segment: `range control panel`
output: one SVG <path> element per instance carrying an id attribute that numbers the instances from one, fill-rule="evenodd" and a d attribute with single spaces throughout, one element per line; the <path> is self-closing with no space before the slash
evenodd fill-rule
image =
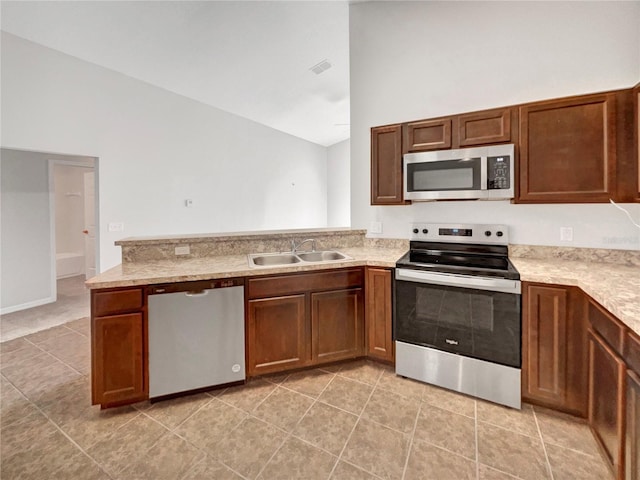
<path id="1" fill-rule="evenodd" d="M 510 189 L 511 185 L 510 176 L 511 178 L 510 167 L 511 164 L 509 155 L 500 156 L 487 157 L 487 189 Z"/>
<path id="2" fill-rule="evenodd" d="M 483 224 L 449 224 L 427 223 L 420 222 L 410 224 L 410 240 L 455 243 L 472 243 L 483 244 L 508 245 L 508 227 L 505 225 Z"/>

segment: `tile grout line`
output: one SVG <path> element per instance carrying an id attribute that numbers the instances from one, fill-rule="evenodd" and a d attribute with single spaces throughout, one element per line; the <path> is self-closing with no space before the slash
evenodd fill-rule
<path id="1" fill-rule="evenodd" d="M 334 373 L 330 381 L 324 386 L 322 390 L 313 401 L 302 416 L 298 420 L 296 423 L 287 434 L 282 442 L 267 461 L 262 467 L 256 476 L 258 478 L 276 455 L 282 448 L 288 439 L 292 437 L 297 439 L 298 437 L 293 435 L 293 432 L 303 419 L 317 402 L 319 398 L 333 381 L 337 375 Z M 254 408 L 255 411 L 267 398 L 281 386 L 285 389 L 310 398 L 306 395 L 288 388 L 283 385 L 285 381 L 292 375 L 288 375 L 267 397 Z M 329 475 L 329 478 L 339 460 L 339 457 L 334 466 Z M 318 448 L 314 444 L 313 447 Z M 270 422 L 265 422 L 270 425 Z M 331 454 L 332 456 L 336 455 Z"/>
<path id="2" fill-rule="evenodd" d="M 338 460 L 329 475 L 329 479 L 332 475 L 340 462 L 348 444 L 357 426 L 362 418 L 362 416 L 374 393 L 379 383 L 381 376 L 382 378 L 383 371 L 381 370 L 371 391 L 368 397 L 359 414 L 357 419 L 342 448 L 338 456 Z M 371 472 L 360 467 L 360 468 L 369 473 Z"/>
<path id="3" fill-rule="evenodd" d="M 419 407 L 414 420 L 414 424 L 413 428 L 411 432 L 410 439 L 408 447 L 407 455 L 403 469 L 401 478 L 404 479 L 406 475 L 406 471 L 408 467 L 409 460 L 411 453 L 415 436 L 415 433 L 417 428 L 417 424 L 422 410 L 422 399 L 420 399 Z"/>
<path id="4" fill-rule="evenodd" d="M 477 401 L 474 401 L 474 415 L 475 417 L 474 422 L 475 426 L 474 430 L 475 434 L 475 442 L 476 478 L 478 480 L 480 480 L 480 469 L 479 464 L 480 466 L 479 455 L 479 443 L 478 420 L 478 406 Z"/>
<path id="5" fill-rule="evenodd" d="M 36 403 L 30 399 L 9 380 L 5 376 L 5 380 L 13 386 L 25 400 L 31 404 L 38 412 L 46 418 L 47 422 L 54 426 L 57 431 L 58 431 L 74 445 L 80 452 L 97 466 L 101 472 L 105 473 L 109 478 L 114 479 L 110 472 L 103 468 L 101 464 L 89 454 L 71 437 L 41 408 Z"/>
<path id="6" fill-rule="evenodd" d="M 534 419 L 536 423 L 536 426 L 538 430 L 539 436 L 542 446 L 546 462 L 547 471 L 551 480 L 555 480 L 549 459 L 546 447 L 539 423 L 537 417 L 537 415 L 534 408 L 532 408 Z"/>

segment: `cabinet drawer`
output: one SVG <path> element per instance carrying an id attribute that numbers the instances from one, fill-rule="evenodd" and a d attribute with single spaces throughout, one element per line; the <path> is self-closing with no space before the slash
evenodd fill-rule
<path id="1" fill-rule="evenodd" d="M 602 307 L 593 300 L 589 298 L 588 313 L 588 317 L 594 331 L 598 332 L 615 351 L 622 356 L 625 332 L 625 327 L 621 322 L 611 315 Z"/>
<path id="2" fill-rule="evenodd" d="M 363 276 L 362 269 L 358 268 L 354 269 L 317 273 L 287 275 L 283 276 L 264 277 L 248 280 L 248 296 L 250 299 L 293 294 L 310 291 L 317 291 L 359 287 L 363 285 Z"/>
<path id="3" fill-rule="evenodd" d="M 96 291 L 92 292 L 92 316 L 101 316 L 116 313 L 134 310 L 140 310 L 143 306 L 143 290 L 140 288 L 134 288 L 130 289 L 109 291 Z"/>
<path id="4" fill-rule="evenodd" d="M 627 332 L 624 355 L 624 358 L 628 366 L 640 377 L 640 340 L 637 335 L 629 331 Z"/>

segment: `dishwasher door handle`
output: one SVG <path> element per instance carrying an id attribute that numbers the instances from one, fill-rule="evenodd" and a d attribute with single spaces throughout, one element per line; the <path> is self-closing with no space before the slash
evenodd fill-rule
<path id="1" fill-rule="evenodd" d="M 208 295 L 209 291 L 207 290 L 202 290 L 204 291 L 196 292 L 185 292 L 185 296 L 190 297 L 203 297 L 207 295 Z"/>

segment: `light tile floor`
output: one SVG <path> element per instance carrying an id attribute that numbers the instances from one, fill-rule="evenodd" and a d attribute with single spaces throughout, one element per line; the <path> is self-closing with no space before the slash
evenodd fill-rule
<path id="1" fill-rule="evenodd" d="M 77 319 L 90 315 L 90 308 L 89 291 L 84 284 L 86 276 L 82 275 L 57 280 L 57 301 L 48 304 L 0 316 L 0 343 L 32 333 L 50 328 Z"/>
<path id="2" fill-rule="evenodd" d="M 528 405 L 516 411 L 395 376 L 390 368 L 366 361 L 355 361 L 337 366 L 252 380 L 247 385 L 151 404 L 147 402 L 103 411 L 90 405 L 88 318 L 0 344 L 0 413 L 1 479 L 155 479 L 201 480 L 206 479 L 432 479 L 443 480 L 474 479 L 491 480 L 520 478 L 525 480 L 610 479 L 587 425 L 575 418 Z"/>

